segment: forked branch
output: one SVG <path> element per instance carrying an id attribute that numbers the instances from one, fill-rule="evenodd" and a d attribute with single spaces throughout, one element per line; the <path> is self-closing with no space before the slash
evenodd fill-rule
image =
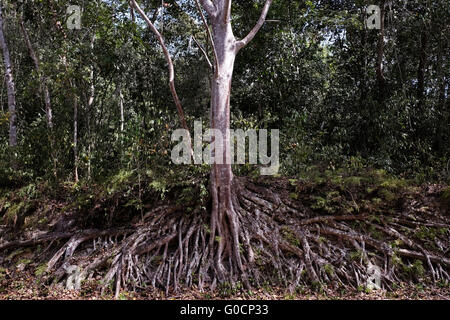
<path id="1" fill-rule="evenodd" d="M 208 15 L 212 16 L 215 16 L 217 12 L 216 8 L 214 4 L 211 0 L 200 0 L 200 2 L 202 6 L 208 14 Z"/>
<path id="2" fill-rule="evenodd" d="M 197 8 L 201 17 L 204 27 L 211 43 L 213 49 L 214 57 L 214 64 L 216 68 L 216 70 L 218 69 L 218 65 L 217 60 L 218 62 L 217 55 L 217 54 L 213 38 L 209 28 L 209 26 L 200 6 L 199 1 L 200 0 L 195 0 Z"/>
<path id="3" fill-rule="evenodd" d="M 154 33 L 158 40 L 162 48 L 165 57 L 168 64 L 169 72 L 169 84 L 172 95 L 176 105 L 182 127 L 189 132 L 189 130 L 185 118 L 181 102 L 176 91 L 174 78 L 175 78 L 174 68 L 171 56 L 165 44 L 163 37 L 145 13 L 140 7 L 135 0 L 130 0 L 130 2 L 145 21 L 150 29 Z"/>
<path id="4" fill-rule="evenodd" d="M 230 22 L 231 18 L 231 0 L 225 0 L 224 7 L 225 12 L 224 19 L 224 23 L 226 23 Z"/>
<path id="5" fill-rule="evenodd" d="M 200 49 L 204 56 L 208 65 L 211 68 L 209 69 L 213 69 L 213 66 L 206 52 L 201 45 L 193 35 L 192 38 L 197 45 L 199 49 Z"/>
<path id="6" fill-rule="evenodd" d="M 238 51 L 243 48 L 250 42 L 251 42 L 263 25 L 266 19 L 268 12 L 273 1 L 274 0 L 266 0 L 266 2 L 263 9 L 259 19 L 254 27 L 245 38 L 241 40 L 236 43 L 236 50 Z"/>

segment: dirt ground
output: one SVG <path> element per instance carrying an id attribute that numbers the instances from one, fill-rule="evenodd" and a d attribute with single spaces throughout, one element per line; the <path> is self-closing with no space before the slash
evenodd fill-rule
<path id="1" fill-rule="evenodd" d="M 450 292 L 448 288 L 432 287 L 426 287 L 419 285 L 412 285 L 403 283 L 394 291 L 389 292 L 385 290 L 359 291 L 338 291 L 324 288 L 319 292 L 314 292 L 307 288 L 299 288 L 296 292 L 291 294 L 280 288 L 267 287 L 252 291 L 221 292 L 220 290 L 213 292 L 207 291 L 201 292 L 195 289 L 184 291 L 174 294 L 165 295 L 164 291 L 159 291 L 150 289 L 133 292 L 122 291 L 119 297 L 120 300 L 234 300 L 450 300 Z M 114 300 L 113 294 L 109 293 L 102 295 L 98 288 L 98 284 L 93 281 L 82 284 L 82 288 L 78 290 L 67 290 L 61 285 L 44 285 L 39 278 L 28 272 L 10 273 L 5 269 L 0 282 L 0 300 Z"/>

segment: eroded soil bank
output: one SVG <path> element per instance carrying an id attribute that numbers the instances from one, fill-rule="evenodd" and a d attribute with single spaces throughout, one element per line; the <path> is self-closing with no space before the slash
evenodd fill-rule
<path id="1" fill-rule="evenodd" d="M 449 218 L 450 191 L 448 186 L 434 184 L 414 185 L 404 180 L 388 177 L 383 171 L 371 170 L 361 174 L 331 172 L 300 179 L 249 177 L 237 177 L 233 201 L 239 209 L 241 255 L 244 267 L 243 274 L 231 274 L 224 278 L 218 278 L 211 252 L 220 247 L 221 239 L 209 239 L 209 221 L 210 201 L 204 179 L 169 185 L 157 180 L 139 181 L 139 186 L 127 175 L 109 181 L 103 185 L 84 187 L 68 185 L 56 189 L 47 185 L 31 185 L 21 189 L 2 193 L 0 200 L 0 299 L 101 299 L 114 297 L 126 299 L 165 298 L 207 299 L 212 298 L 305 299 L 448 299 L 450 265 L 449 248 L 450 239 Z M 374 270 L 382 290 L 372 290 Z"/>

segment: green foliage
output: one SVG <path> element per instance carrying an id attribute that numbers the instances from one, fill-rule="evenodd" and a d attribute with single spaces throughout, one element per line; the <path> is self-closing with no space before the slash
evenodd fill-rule
<path id="1" fill-rule="evenodd" d="M 382 232 L 376 229 L 375 227 L 371 226 L 369 228 L 369 232 L 370 234 L 374 239 L 383 240 L 383 236 L 384 236 Z"/>
<path id="2" fill-rule="evenodd" d="M 106 186 L 108 194 L 113 194 L 122 189 L 124 185 L 129 184 L 134 173 L 133 171 L 124 170 L 120 170 L 117 174 L 109 178 L 106 182 Z"/>
<path id="3" fill-rule="evenodd" d="M 223 282 L 219 284 L 218 288 L 219 296 L 223 298 L 228 298 L 234 296 L 243 290 L 243 285 L 240 281 L 234 284 L 230 284 L 229 282 Z"/>
<path id="4" fill-rule="evenodd" d="M 415 261 L 413 264 L 403 265 L 403 268 L 404 272 L 416 277 L 422 277 L 425 273 L 425 269 L 421 260 L 416 260 Z"/>
<path id="5" fill-rule="evenodd" d="M 282 237 L 292 245 L 296 247 L 299 247 L 300 245 L 300 241 L 289 227 L 286 226 L 281 229 L 281 233 Z"/>
<path id="6" fill-rule="evenodd" d="M 24 202 L 21 202 L 13 204 L 7 209 L 5 216 L 4 214 L 4 220 L 6 224 L 12 224 L 19 214 L 26 208 L 26 204 Z"/>
<path id="7" fill-rule="evenodd" d="M 378 193 L 383 199 L 389 202 L 390 202 L 396 199 L 396 195 L 390 191 L 386 189 L 381 189 Z"/>
<path id="8" fill-rule="evenodd" d="M 336 212 L 340 209 L 342 202 L 342 198 L 339 192 L 340 191 L 329 191 L 328 193 L 327 191 L 325 198 L 324 198 L 320 196 L 313 196 L 314 201 L 310 208 L 318 210 L 323 210 L 331 214 Z"/>
<path id="9" fill-rule="evenodd" d="M 327 265 L 323 265 L 325 266 L 323 267 L 325 271 L 329 276 L 333 276 L 334 274 L 334 267 L 332 265 L 328 264 L 325 264 Z"/>
<path id="10" fill-rule="evenodd" d="M 351 259 L 356 261 L 361 260 L 363 256 L 362 252 L 358 250 L 359 251 L 354 251 L 350 252 L 350 257 Z"/>
<path id="11" fill-rule="evenodd" d="M 439 233 L 441 232 L 443 232 L 438 229 L 430 227 L 422 226 L 421 226 L 414 232 L 414 236 L 419 239 L 422 240 L 434 240 Z"/>
<path id="12" fill-rule="evenodd" d="M 441 197 L 442 202 L 450 211 L 450 187 L 447 187 L 447 188 L 443 190 Z"/>
<path id="13" fill-rule="evenodd" d="M 273 4 L 269 14 L 277 17 L 278 23 L 268 23 L 247 48 L 241 52 L 236 63 L 231 100 L 231 127 L 245 129 L 277 128 L 281 130 L 281 173 L 291 177 L 300 177 L 310 170 L 329 171 L 327 175 L 312 175 L 318 184 L 328 182 L 351 189 L 368 183 L 357 172 L 365 168 L 374 168 L 387 173 L 415 179 L 418 183 L 430 180 L 449 182 L 449 161 L 448 98 L 445 94 L 445 78 L 450 70 L 445 58 L 450 46 L 443 27 L 448 24 L 446 0 L 434 1 L 432 5 L 422 0 L 404 5 L 392 3 L 393 17 L 386 23 L 386 39 L 391 44 L 384 48 L 384 72 L 389 84 L 382 101 L 377 85 L 376 72 L 378 37 L 364 28 L 363 18 L 366 4 L 362 1 L 350 2 L 279 1 Z M 74 181 L 73 98 L 78 101 L 78 169 L 81 183 L 103 183 L 109 178 L 107 193 L 115 193 L 122 183 L 128 184 L 152 170 L 156 178 L 150 182 L 155 191 L 165 194 L 171 183 L 158 179 L 172 169 L 202 175 L 208 168 L 198 167 L 198 173 L 173 166 L 170 159 L 171 133 L 180 126 L 167 83 L 167 65 L 154 37 L 143 24 L 130 21 L 128 6 L 119 0 L 83 3 L 83 38 L 78 33 L 60 29 L 53 19 L 64 13 L 70 1 L 62 0 L 50 6 L 44 1 L 9 2 L 4 14 L 6 20 L 5 33 L 13 55 L 19 123 L 19 146 L 11 151 L 7 142 L 9 114 L 5 102 L 0 111 L 0 188 L 20 188 L 41 179 L 54 182 Z M 175 63 L 177 88 L 191 129 L 194 120 L 201 120 L 208 127 L 210 71 L 199 51 L 188 43 L 192 34 L 203 44 L 206 40 L 203 27 L 192 22 L 199 19 L 192 2 L 183 2 L 164 10 L 164 34 Z M 246 35 L 248 20 L 257 21 L 262 7 L 258 2 L 234 1 L 232 19 L 236 37 Z M 417 87 L 421 32 L 434 35 L 427 44 L 423 100 Z M 40 59 L 41 69 L 38 73 L 21 38 L 18 24 L 13 21 L 21 15 Z M 52 130 L 47 129 L 40 75 L 45 75 L 50 92 L 55 124 Z M 252 165 L 234 165 L 235 174 L 257 177 L 259 169 Z M 392 193 L 403 186 L 394 180 L 378 185 Z M 145 8 L 151 15 L 158 11 L 160 2 L 150 1 Z M 94 104 L 88 107 L 87 102 L 92 82 L 95 87 Z M 125 122 L 121 131 L 120 107 L 122 100 Z M 395 200 L 386 190 L 378 198 Z M 339 167 L 350 174 L 344 176 L 337 172 Z M 421 15 L 410 15 L 416 8 Z M 91 50 L 92 36 L 96 38 Z"/>
<path id="14" fill-rule="evenodd" d="M 42 276 L 47 272 L 47 267 L 48 269 L 47 263 L 46 263 L 39 265 L 35 270 L 35 274 L 37 277 L 41 277 Z"/>

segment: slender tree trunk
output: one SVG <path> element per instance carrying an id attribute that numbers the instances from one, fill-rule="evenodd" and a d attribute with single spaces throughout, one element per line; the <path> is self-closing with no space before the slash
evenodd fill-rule
<path id="1" fill-rule="evenodd" d="M 181 125 L 188 133 L 189 130 L 181 103 L 176 90 L 175 83 L 175 73 L 172 58 L 167 47 L 166 47 L 164 39 L 162 35 L 153 24 L 143 10 L 139 6 L 135 0 L 130 0 L 130 4 L 135 8 L 145 21 L 153 33 L 155 34 L 162 49 L 166 60 L 168 64 L 169 74 L 169 87 L 177 109 Z M 191 155 L 193 155 L 191 139 L 189 135 L 188 139 L 189 139 L 188 143 L 190 147 L 191 151 Z"/>
<path id="2" fill-rule="evenodd" d="M 4 23 L 3 18 L 2 7 L 0 3 L 0 45 L 2 49 L 5 71 L 5 76 L 7 87 L 8 100 L 9 118 L 9 144 L 12 148 L 17 146 L 17 120 L 16 107 L 15 86 L 11 62 L 9 49 L 4 35 Z"/>
<path id="3" fill-rule="evenodd" d="M 73 141 L 74 161 L 74 178 L 75 182 L 79 182 L 78 169 L 78 103 L 77 98 L 74 94 L 73 97 L 74 100 L 73 103 L 74 108 L 73 121 Z"/>
<path id="4" fill-rule="evenodd" d="M 4 113 L 3 100 L 3 92 L 6 80 L 6 79 L 4 76 L 2 83 L 2 85 L 0 95 L 0 108 L 2 109 L 0 109 L 2 114 Z"/>
<path id="5" fill-rule="evenodd" d="M 380 105 L 383 106 L 384 104 L 386 91 L 385 93 L 385 80 L 383 68 L 384 51 L 385 45 L 384 41 L 385 35 L 385 0 L 382 0 L 380 4 L 380 21 L 381 19 L 380 27 L 378 43 L 377 62 L 376 71 L 378 90 L 379 97 L 378 98 Z"/>
<path id="6" fill-rule="evenodd" d="M 79 181 L 78 168 L 78 100 L 77 96 L 73 90 L 72 94 L 73 104 L 73 141 L 74 163 L 74 181 L 77 182 Z M 68 65 L 66 55 L 65 55 L 61 57 L 62 61 L 63 66 L 64 65 L 66 72 L 69 72 L 68 67 Z M 69 85 L 72 90 L 75 88 L 73 83 L 71 79 L 69 77 L 68 81 Z"/>
<path id="7" fill-rule="evenodd" d="M 73 135 L 73 141 L 74 163 L 74 181 L 77 182 L 79 181 L 78 168 L 78 98 L 75 92 L 75 86 L 71 78 L 67 78 L 67 82 L 70 87 L 72 91 L 73 107 L 74 112 L 73 123 L 74 128 Z M 64 30 L 66 30 L 58 23 L 60 22 L 55 19 L 56 13 L 53 17 L 53 23 L 56 27 L 58 32 L 60 32 L 63 38 L 63 39 L 67 39 L 67 36 Z M 64 51 L 61 57 L 61 61 L 67 73 L 69 73 L 69 69 L 67 61 L 67 50 Z M 51 10 L 55 13 L 56 11 L 53 5 L 53 2 L 50 2 Z"/>
<path id="8" fill-rule="evenodd" d="M 88 179 L 92 178 L 91 177 L 91 153 L 93 148 L 92 144 L 91 129 L 91 121 L 92 107 L 94 102 L 95 96 L 94 73 L 94 66 L 91 66 L 90 75 L 90 89 L 88 101 L 87 105 L 88 115 L 87 123 L 88 137 Z M 94 35 L 91 40 L 90 47 L 92 52 L 94 48 L 95 36 L 96 35 Z"/>
<path id="9" fill-rule="evenodd" d="M 51 100 L 46 77 L 42 73 L 40 66 L 40 61 L 36 54 L 23 21 L 20 17 L 20 24 L 21 28 L 30 56 L 33 61 L 41 82 L 41 89 L 44 94 L 44 100 L 46 108 L 46 114 L 47 124 L 48 128 L 52 129 L 53 127 L 52 113 Z"/>
<path id="10" fill-rule="evenodd" d="M 53 132 L 53 120 L 51 100 L 49 89 L 47 83 L 47 78 L 42 72 L 39 59 L 36 54 L 30 39 L 23 20 L 19 17 L 21 29 L 30 55 L 33 61 L 41 83 L 41 90 L 44 96 L 44 101 L 46 109 L 46 117 L 47 127 L 49 130 L 49 138 L 53 163 L 53 174 L 56 179 L 57 177 L 57 161 L 55 148 L 55 144 Z"/>
<path id="11" fill-rule="evenodd" d="M 121 88 L 119 88 L 119 99 L 120 117 L 120 132 L 123 133 L 124 129 L 124 121 L 125 123 L 124 116 L 124 97 Z"/>
<path id="12" fill-rule="evenodd" d="M 426 52 L 428 41 L 427 30 L 424 30 L 421 35 L 420 46 L 420 54 L 418 68 L 417 72 L 418 78 L 417 94 L 418 104 L 418 111 L 423 113 L 425 82 L 426 56 Z"/>
<path id="13" fill-rule="evenodd" d="M 130 13 L 131 18 L 132 22 L 135 22 L 135 12 L 132 4 L 131 1 L 129 1 Z"/>
<path id="14" fill-rule="evenodd" d="M 441 152 L 445 150 L 446 145 L 444 140 L 446 127 L 448 126 L 448 113 L 445 108 L 446 106 L 446 76 L 444 70 L 445 70 L 446 56 L 444 52 L 444 47 L 443 43 L 442 34 L 440 34 L 439 39 L 439 48 L 437 64 L 438 64 L 437 69 L 437 76 L 439 81 L 438 102 L 439 120 L 437 126 L 435 138 L 435 145 L 437 150 Z"/>
<path id="15" fill-rule="evenodd" d="M 368 31 L 366 26 L 361 34 L 361 40 L 363 59 L 363 64 L 360 76 L 360 81 L 359 88 L 360 92 L 359 101 L 359 112 L 363 117 L 365 123 L 369 123 L 368 115 L 369 113 L 367 109 L 367 96 L 368 92 L 367 87 L 367 83 L 368 75 L 367 77 L 368 63 L 367 47 Z M 368 139 L 368 134 L 366 129 L 361 131 L 362 134 L 356 137 L 356 144 L 358 148 L 362 149 L 366 148 Z M 365 19 L 366 15 L 366 10 L 365 6 L 362 10 L 362 19 Z"/>

